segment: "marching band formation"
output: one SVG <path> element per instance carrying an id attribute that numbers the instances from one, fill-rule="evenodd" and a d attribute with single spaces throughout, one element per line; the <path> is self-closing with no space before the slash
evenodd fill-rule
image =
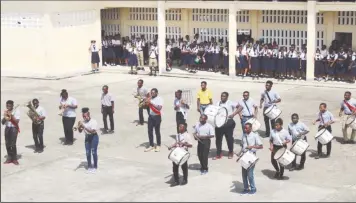
<path id="1" fill-rule="evenodd" d="M 220 101 L 213 102 L 212 93 L 207 86 L 207 81 L 201 81 L 201 88 L 198 92 L 196 101 L 197 110 L 200 114 L 199 121 L 192 127 L 192 131 L 188 134 L 187 116 L 194 102 L 191 90 L 176 90 L 173 102 L 173 108 L 176 113 L 177 134 L 175 142 L 171 145 L 164 145 L 170 150 L 168 158 L 173 162 L 173 182 L 171 186 L 184 185 L 188 183 L 188 161 L 191 155 L 188 149 L 193 147 L 193 140 L 197 141 L 197 154 L 200 164 L 201 176 L 209 173 L 209 154 L 211 147 L 211 139 L 215 137 L 216 155 L 212 160 L 218 160 L 222 158 L 222 141 L 225 136 L 229 152 L 228 159 L 232 159 L 237 154 L 237 161 L 241 163 L 244 189 L 241 194 L 253 194 L 257 192 L 254 177 L 254 169 L 259 159 L 256 152 L 264 147 L 258 132 L 262 124 L 257 120 L 258 110 L 262 108 L 263 112 L 266 132 L 264 136 L 269 138 L 269 149 L 271 153 L 271 163 L 275 170 L 275 178 L 280 180 L 284 179 L 284 168 L 291 164 L 290 171 L 303 169 L 306 161 L 306 152 L 309 146 L 307 139 L 310 130 L 304 122 L 299 121 L 299 115 L 295 113 L 291 116 L 291 120 L 287 129 L 283 127 L 285 122 L 281 118 L 282 112 L 277 106 L 282 100 L 278 93 L 272 89 L 273 81 L 266 81 L 265 89 L 261 94 L 259 106 L 251 97 L 248 91 L 243 92 L 243 98 L 237 102 L 229 100 L 229 92 L 222 92 Z M 65 139 L 64 144 L 73 145 L 73 131 L 85 132 L 85 146 L 89 173 L 95 173 L 98 167 L 98 155 L 97 151 L 99 143 L 98 124 L 96 120 L 92 118 L 88 107 L 82 108 L 82 118 L 75 127 L 76 118 L 77 100 L 69 95 L 67 90 L 61 90 L 59 104 L 59 114 L 62 118 Z M 148 117 L 148 134 L 149 146 L 143 151 L 148 152 L 152 151 L 159 152 L 161 145 L 161 135 L 160 131 L 164 101 L 159 95 L 158 89 L 154 88 L 149 91 L 143 85 L 145 81 L 139 80 L 133 96 L 139 100 L 138 105 L 139 121 L 137 125 L 144 125 L 144 118 L 143 111 L 147 111 Z M 5 127 L 5 136 L 7 155 L 6 164 L 12 163 L 18 166 L 16 144 L 17 136 L 20 131 L 19 125 L 20 117 L 19 105 L 14 106 L 14 101 L 8 99 L 2 122 Z M 319 112 L 312 124 L 318 123 L 318 132 L 314 137 L 318 142 L 316 160 L 322 156 L 322 147 L 326 144 L 327 152 L 326 157 L 330 156 L 333 137 L 331 125 L 335 122 L 333 115 L 327 109 L 327 104 L 321 103 L 319 107 Z M 351 93 L 346 91 L 341 102 L 339 116 L 342 117 L 342 130 L 344 138 L 344 143 L 355 143 L 356 131 L 356 100 L 351 97 Z M 39 105 L 38 99 L 34 99 L 25 105 L 29 110 L 27 114 L 33 122 L 32 129 L 36 153 L 43 153 L 44 146 L 43 135 L 46 113 L 43 107 Z M 101 111 L 103 115 L 104 127 L 104 133 L 114 133 L 114 96 L 108 91 L 109 87 L 105 84 L 101 98 Z M 234 141 L 233 134 L 236 124 L 234 120 L 234 116 L 239 116 L 243 131 L 241 139 L 241 149 L 239 153 L 234 152 Z M 179 181 L 179 166 L 183 171 L 183 182 Z M 296 165 L 296 156 L 301 156 L 300 165 Z M 348 137 L 347 128 L 352 129 L 351 138 Z M 107 115 L 110 119 L 110 131 L 107 124 Z M 155 132 L 156 143 L 153 141 Z"/>
<path id="2" fill-rule="evenodd" d="M 235 52 L 236 66 L 236 75 L 243 77 L 249 76 L 256 80 L 261 77 L 274 78 L 282 80 L 287 79 L 302 79 L 306 77 L 307 51 L 305 43 L 300 48 L 293 44 L 289 48 L 280 46 L 276 42 L 270 43 L 265 43 L 261 40 L 257 40 L 246 38 L 239 41 Z M 98 67 L 100 60 L 98 52 L 102 50 L 102 66 L 110 65 L 113 66 L 122 65 L 131 67 L 130 74 L 137 74 L 137 70 L 145 70 L 145 66 L 149 67 L 150 71 L 149 75 L 156 75 L 158 70 L 158 48 L 157 44 L 158 36 L 157 34 L 152 41 L 145 40 L 144 35 L 140 37 L 121 37 L 120 33 L 114 36 L 103 36 L 102 46 L 97 46 L 93 40 L 89 49 L 92 55 L 93 72 L 98 71 Z M 228 42 L 224 43 L 224 39 L 219 39 L 211 38 L 211 41 L 201 41 L 199 34 L 195 34 L 192 40 L 186 34 L 185 39 L 181 38 L 177 40 L 173 39 L 166 39 L 166 70 L 170 71 L 174 62 L 191 72 L 195 72 L 199 70 L 213 71 L 228 74 L 229 66 L 229 57 Z M 335 39 L 329 49 L 325 45 L 315 51 L 315 80 L 320 81 L 326 81 L 331 80 L 355 82 L 356 78 L 356 52 L 345 45 L 342 45 Z"/>

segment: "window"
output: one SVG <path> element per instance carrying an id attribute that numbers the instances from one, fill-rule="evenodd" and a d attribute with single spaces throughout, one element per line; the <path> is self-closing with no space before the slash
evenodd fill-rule
<path id="1" fill-rule="evenodd" d="M 171 21 L 181 21 L 181 9 L 168 9 L 170 10 L 166 10 L 166 20 Z"/>
<path id="2" fill-rule="evenodd" d="M 262 22 L 265 23 L 279 23 L 298 24 L 306 24 L 307 22 L 307 11 L 292 11 L 274 10 L 263 10 L 262 13 Z"/>
<path id="3" fill-rule="evenodd" d="M 115 35 L 120 33 L 120 25 L 118 24 L 102 24 L 102 30 L 106 31 L 105 32 L 106 37 L 107 36 L 111 35 Z"/>
<path id="4" fill-rule="evenodd" d="M 338 14 L 338 24 L 341 25 L 356 25 L 356 11 L 339 11 Z"/>
<path id="5" fill-rule="evenodd" d="M 169 39 L 173 39 L 177 40 L 182 37 L 181 34 L 181 28 L 179 27 L 166 27 L 166 38 Z"/>
<path id="6" fill-rule="evenodd" d="M 225 44 L 228 40 L 228 29 L 226 28 L 193 28 L 193 33 L 195 34 L 199 34 L 201 42 L 202 41 L 211 41 L 211 38 L 215 38 L 217 42 L 218 41 L 222 38 L 224 41 Z"/>
<path id="7" fill-rule="evenodd" d="M 1 26 L 3 27 L 16 28 L 42 28 L 43 26 L 43 16 L 42 14 L 30 13 L 1 13 Z"/>
<path id="8" fill-rule="evenodd" d="M 158 30 L 157 26 L 130 26 L 130 32 L 129 34 L 130 36 L 134 35 L 136 37 L 143 35 L 144 35 L 145 39 L 151 41 L 153 41 L 156 34 L 158 34 Z"/>
<path id="9" fill-rule="evenodd" d="M 240 23 L 249 23 L 250 17 L 250 12 L 247 10 L 243 11 L 238 11 L 236 15 L 236 21 Z"/>
<path id="10" fill-rule="evenodd" d="M 132 20 L 141 20 L 156 21 L 157 19 L 157 8 L 130 8 L 129 11 L 129 19 Z"/>
<path id="11" fill-rule="evenodd" d="M 120 18 L 120 9 L 118 8 L 110 8 L 108 9 L 102 9 L 101 12 L 101 19 L 104 20 L 119 20 Z"/>
<path id="12" fill-rule="evenodd" d="M 228 10 L 226 9 L 193 9 L 192 16 L 193 21 L 210 22 L 228 22 Z"/>

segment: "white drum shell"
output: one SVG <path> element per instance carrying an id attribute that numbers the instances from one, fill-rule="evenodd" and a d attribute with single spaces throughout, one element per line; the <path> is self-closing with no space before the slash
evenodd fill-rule
<path id="1" fill-rule="evenodd" d="M 252 124 L 252 131 L 255 132 L 260 129 L 261 125 L 261 124 L 257 119 L 253 118 L 250 119 L 245 122 L 248 123 Z"/>
<path id="2" fill-rule="evenodd" d="M 293 153 L 289 150 L 285 148 L 282 148 L 280 149 L 275 153 L 274 158 L 278 163 L 284 166 L 288 166 L 295 158 L 295 154 Z"/>
<path id="3" fill-rule="evenodd" d="M 228 116 L 227 109 L 224 107 L 217 106 L 213 105 L 209 105 L 204 111 L 204 114 L 208 116 L 207 122 L 213 126 L 214 127 L 220 128 L 221 127 L 227 122 Z"/>
<path id="4" fill-rule="evenodd" d="M 274 105 L 270 107 L 265 110 L 264 114 L 269 118 L 271 119 L 269 120 L 273 120 L 277 118 L 281 115 L 282 111 L 281 110 L 277 108 L 278 107 Z"/>
<path id="5" fill-rule="evenodd" d="M 346 125 L 349 125 L 347 126 L 354 130 L 356 130 L 356 116 L 349 116 L 346 121 Z"/>
<path id="6" fill-rule="evenodd" d="M 183 164 L 189 159 L 190 155 L 188 151 L 187 151 L 183 148 L 177 147 L 172 150 L 168 156 L 169 159 L 173 162 L 178 165 L 182 165 Z"/>
<path id="7" fill-rule="evenodd" d="M 243 168 L 247 170 L 248 169 L 252 166 L 257 162 L 259 158 L 256 157 L 255 154 L 249 151 L 246 152 L 242 155 L 240 159 L 241 165 Z"/>
<path id="8" fill-rule="evenodd" d="M 317 136 L 316 134 L 315 139 L 316 139 L 323 145 L 324 145 L 328 144 L 331 140 L 332 142 L 333 136 L 327 129 L 323 129 L 323 130 L 318 131 Z"/>
<path id="9" fill-rule="evenodd" d="M 301 156 L 309 147 L 308 141 L 307 143 L 305 140 L 299 139 L 299 140 L 295 142 L 290 150 L 292 152 L 297 155 Z"/>

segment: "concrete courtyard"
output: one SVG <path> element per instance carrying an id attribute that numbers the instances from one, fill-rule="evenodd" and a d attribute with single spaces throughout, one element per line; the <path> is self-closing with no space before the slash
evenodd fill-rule
<path id="1" fill-rule="evenodd" d="M 285 172 L 286 180 L 273 180 L 274 170 L 270 162 L 268 139 L 263 138 L 264 148 L 257 153 L 260 160 L 256 166 L 255 173 L 257 192 L 254 196 L 240 196 L 239 192 L 243 189 L 242 184 L 240 163 L 236 163 L 236 156 L 231 161 L 225 157 L 216 161 L 209 159 L 210 170 L 207 175 L 201 176 L 198 170 L 199 162 L 196 153 L 196 145 L 190 150 L 188 186 L 169 187 L 172 173 L 172 164 L 168 157 L 168 149 L 163 146 L 161 152 L 144 152 L 144 148 L 148 141 L 147 126 L 135 126 L 138 118 L 137 101 L 132 95 L 136 87 L 136 81 L 140 78 L 144 79 L 144 85 L 149 88 L 158 87 L 159 94 L 164 100 L 162 128 L 162 144 L 170 144 L 174 142 L 172 138 L 176 131 L 175 124 L 175 113 L 173 109 L 174 91 L 178 89 L 191 89 L 195 100 L 202 79 L 194 79 L 167 77 L 134 76 L 125 74 L 101 73 L 60 80 L 45 80 L 1 78 L 1 112 L 5 110 L 5 102 L 10 99 L 21 105 L 33 98 L 39 98 L 48 115 L 45 124 L 44 142 L 46 147 L 42 154 L 33 153 L 33 142 L 30 119 L 26 115 L 28 108 L 21 106 L 20 132 L 17 142 L 20 166 L 10 164 L 1 166 L 1 201 L 112 201 L 232 201 L 356 201 L 356 177 L 355 173 L 356 157 L 356 145 L 340 145 L 342 134 L 338 115 L 340 102 L 343 98 L 344 91 L 349 90 L 356 96 L 355 85 L 353 89 L 341 88 L 328 88 L 308 86 L 301 86 L 302 82 L 286 84 L 275 84 L 274 88 L 282 98 L 282 102 L 279 106 L 283 111 L 282 116 L 286 128 L 292 113 L 298 113 L 302 121 L 310 127 L 309 139 L 310 147 L 308 151 L 305 169 L 301 171 Z M 100 112 L 100 101 L 101 87 L 105 84 L 109 85 L 109 91 L 116 97 L 115 122 L 115 134 L 101 135 L 98 152 L 99 158 L 99 168 L 96 174 L 88 174 L 85 170 L 86 161 L 84 146 L 84 135 L 75 132 L 76 142 L 71 146 L 62 145 L 63 133 L 61 117 L 57 115 L 60 89 L 67 89 L 70 95 L 78 100 L 77 120 L 81 119 L 80 108 L 89 106 L 93 118 L 102 126 L 102 116 Z M 336 138 L 333 142 L 331 158 L 315 160 L 316 142 L 313 138 L 316 133 L 316 126 L 311 125 L 318 111 L 318 105 L 325 101 L 337 120 L 333 127 L 333 134 Z M 219 99 L 221 91 L 229 91 L 231 101 L 241 99 L 243 91 L 248 90 L 255 101 L 259 102 L 260 94 L 264 87 L 264 83 L 207 80 L 208 86 L 213 92 L 215 102 Z M 241 127 L 239 118 L 235 118 L 237 125 L 234 134 L 236 151 L 240 150 Z M 188 119 L 189 130 L 199 120 L 194 101 Z M 5 161 L 6 152 L 3 135 L 1 138 L 1 162 Z M 210 156 L 215 156 L 215 143 L 213 139 Z M 263 124 L 262 112 L 259 112 L 259 121 Z M 223 148 L 226 154 L 227 147 L 224 139 Z M 325 146 L 322 151 L 327 152 Z"/>

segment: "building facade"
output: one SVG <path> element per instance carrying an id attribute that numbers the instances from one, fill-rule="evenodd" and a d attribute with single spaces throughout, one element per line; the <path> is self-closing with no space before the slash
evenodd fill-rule
<path id="1" fill-rule="evenodd" d="M 139 35 L 144 34 L 146 39 L 151 40 L 158 33 L 159 50 L 165 50 L 165 39 L 182 37 L 199 33 L 201 40 L 209 40 L 213 37 L 223 38 L 224 42 L 229 41 L 230 56 L 234 55 L 236 48 L 236 40 L 230 40 L 238 35 L 248 35 L 255 39 L 262 39 L 266 42 L 276 41 L 280 45 L 289 47 L 292 43 L 299 47 L 303 44 L 307 44 L 308 52 L 307 61 L 307 79 L 314 79 L 314 50 L 324 45 L 329 46 L 334 39 L 338 39 L 356 49 L 356 2 L 320 2 L 316 1 L 298 2 L 223 1 L 138 1 L 96 1 L 82 2 L 78 1 L 58 2 L 38 2 L 2 1 L 2 19 L 2 59 L 1 64 L 2 70 L 13 73 L 45 75 L 49 76 L 71 72 L 78 72 L 88 70 L 90 63 L 88 49 L 90 40 L 94 39 L 101 42 L 101 29 L 108 34 L 115 34 L 119 33 L 123 36 Z M 235 75 L 235 57 L 230 57 L 230 75 Z M 165 54 L 159 54 L 160 70 L 165 70 Z"/>

